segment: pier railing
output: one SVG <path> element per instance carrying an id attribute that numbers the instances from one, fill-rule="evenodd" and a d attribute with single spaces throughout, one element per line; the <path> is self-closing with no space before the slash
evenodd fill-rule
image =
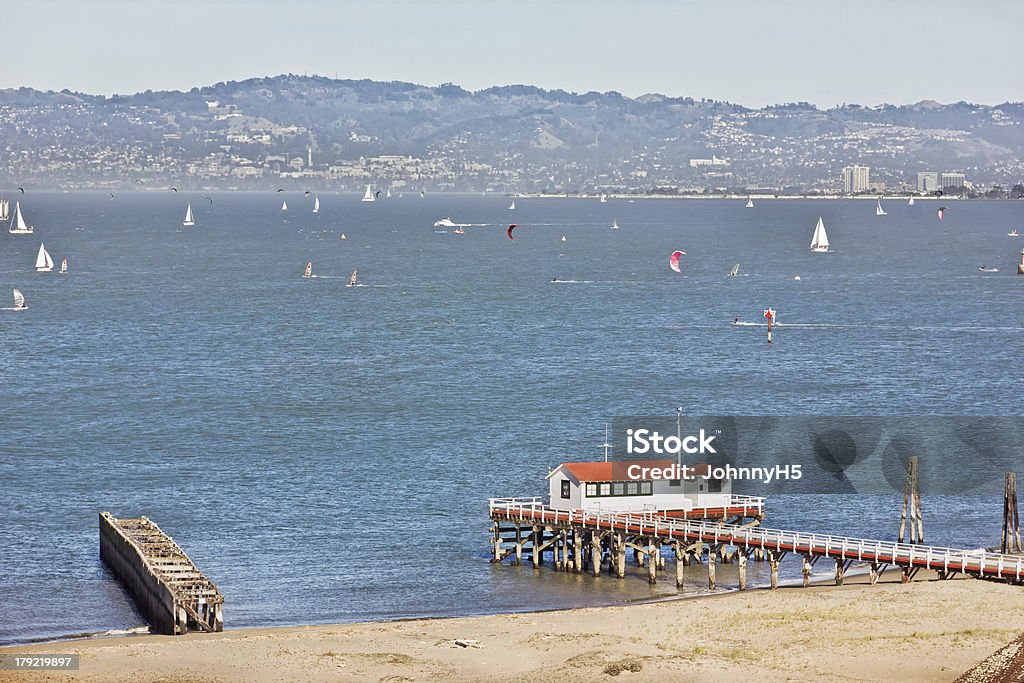
<path id="1" fill-rule="evenodd" d="M 792 531 L 671 517 L 655 511 L 605 512 L 586 510 L 558 510 L 545 506 L 541 498 L 497 498 L 489 500 L 491 517 L 526 522 L 576 525 L 592 529 L 720 545 L 728 545 L 743 549 L 758 549 L 782 553 L 790 552 L 805 555 L 902 566 L 909 568 L 925 568 L 946 572 L 959 572 L 984 578 L 996 578 L 1020 582 L 1024 576 L 1024 556 L 988 552 L 982 549 L 970 550 Z M 733 496 L 729 509 L 743 508 L 749 517 L 763 507 L 763 498 Z"/>

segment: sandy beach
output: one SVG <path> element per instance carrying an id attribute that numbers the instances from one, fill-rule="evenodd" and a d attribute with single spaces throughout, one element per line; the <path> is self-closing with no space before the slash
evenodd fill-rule
<path id="1" fill-rule="evenodd" d="M 0 672 L 0 681 L 126 681 L 150 683 L 258 681 L 558 681 L 630 680 L 641 681 L 744 681 L 769 672 L 777 680 L 870 681 L 951 681 L 1024 631 L 1024 589 L 968 579 L 941 582 L 921 579 L 905 586 L 889 573 L 875 587 L 865 585 L 865 577 L 848 577 L 847 585 L 724 593 L 719 596 L 615 607 L 480 617 L 231 631 L 175 637 L 145 635 L 5 648 L 0 653 L 81 654 L 81 668 L 76 672 Z"/>

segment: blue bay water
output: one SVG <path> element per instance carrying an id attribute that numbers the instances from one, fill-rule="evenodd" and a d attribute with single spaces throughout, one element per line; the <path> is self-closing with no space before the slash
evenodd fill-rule
<path id="1" fill-rule="evenodd" d="M 617 415 L 673 414 L 676 406 L 703 415 L 1019 415 L 1024 279 L 1014 273 L 1023 242 L 1006 236 L 1024 223 L 1020 202 L 952 202 L 940 223 L 934 202 L 888 202 L 885 218 L 867 201 L 745 201 L 520 199 L 510 212 L 507 198 L 427 195 L 363 204 L 356 195 L 322 194 L 319 215 L 300 193 L 286 193 L 291 212 L 280 212 L 280 193 L 201 194 L 144 192 L 51 194 L 30 192 L 20 199 L 35 236 L 0 235 L 0 305 L 9 306 L 12 286 L 26 293 L 28 312 L 0 311 L 0 498 L 0 643 L 141 625 L 143 620 L 98 558 L 97 512 L 150 517 L 177 540 L 225 595 L 228 628 L 573 607 L 674 594 L 674 587 L 563 575 L 487 564 L 487 497 L 545 494 L 544 475 L 559 461 L 598 458 L 604 423 Z M 892 497 L 814 496 L 769 501 L 767 525 L 892 539 L 901 501 Z M 977 547 L 998 539 L 1002 491 L 981 496 L 924 500 L 930 542 Z M 779 329 L 770 348 L 761 328 L 732 328 L 733 317 L 756 320 L 766 305 L 777 309 L 780 322 L 822 325 Z M 68 256 L 71 275 L 36 274 L 32 266 L 41 240 L 57 262 Z M 813 255 L 807 248 L 818 215 L 823 216 L 835 253 Z M 436 233 L 432 222 L 445 216 L 477 226 L 460 235 Z M 668 269 L 668 254 L 685 249 L 682 277 Z M 196 212 L 196 228 L 180 228 L 187 200 Z M 352 268 L 366 287 L 344 287 Z M 514 242 L 504 235 L 509 221 L 519 224 Z M 310 259 L 319 278 L 300 277 Z M 740 262 L 742 277 L 725 277 Z"/>

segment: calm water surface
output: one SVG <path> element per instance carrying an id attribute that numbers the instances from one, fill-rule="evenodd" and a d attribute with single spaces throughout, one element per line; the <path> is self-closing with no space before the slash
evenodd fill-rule
<path id="1" fill-rule="evenodd" d="M 143 619 L 98 558 L 97 512 L 151 517 L 176 539 L 225 594 L 228 627 L 385 619 L 603 604 L 675 593 L 674 587 L 561 575 L 487 564 L 487 497 L 542 494 L 547 469 L 565 460 L 598 457 L 604 422 L 617 415 L 671 414 L 678 404 L 694 415 L 1020 414 L 1024 281 L 1014 273 L 1023 242 L 1006 236 L 1024 224 L 1020 202 L 952 202 L 942 223 L 933 202 L 887 202 L 888 217 L 875 218 L 873 201 L 829 201 L 713 201 L 517 199 L 515 212 L 503 197 L 414 196 L 364 205 L 355 195 L 322 195 L 319 215 L 300 193 L 287 194 L 288 214 L 276 193 L 201 194 L 29 194 L 21 200 L 35 236 L 0 235 L 0 305 L 9 306 L 12 286 L 25 292 L 30 311 L 0 311 L 0 499 L 0 643 L 137 626 Z M 771 526 L 893 538 L 898 499 L 805 496 L 768 503 Z M 980 499 L 925 500 L 926 527 L 935 542 L 976 547 L 998 539 L 1000 490 Z M 821 327 L 781 329 L 769 348 L 760 329 L 730 327 L 734 316 L 753 321 L 770 304 L 783 322 L 819 323 Z M 71 275 L 36 274 L 32 267 L 41 240 L 57 262 L 68 256 Z M 835 254 L 813 255 L 807 249 L 817 216 L 823 215 Z M 462 235 L 436 233 L 432 222 L 445 216 L 477 225 Z M 683 277 L 668 270 L 668 254 L 686 250 Z M 188 200 L 196 211 L 197 227 L 180 229 Z M 344 287 L 353 268 L 365 287 Z M 520 225 L 512 242 L 504 234 L 512 220 Z M 317 278 L 299 277 L 310 259 Z M 743 277 L 725 277 L 736 262 Z"/>

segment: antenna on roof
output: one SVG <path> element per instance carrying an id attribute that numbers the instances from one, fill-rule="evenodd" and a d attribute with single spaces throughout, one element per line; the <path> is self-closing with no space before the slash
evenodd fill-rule
<path id="1" fill-rule="evenodd" d="M 608 423 L 605 423 L 605 442 L 596 446 L 604 449 L 604 461 L 608 463 L 609 453 L 609 449 L 614 446 L 609 442 L 609 438 Z"/>
<path id="2" fill-rule="evenodd" d="M 683 409 L 680 405 L 677 409 L 677 441 L 681 446 L 681 420 Z M 682 450 L 680 446 L 680 450 L 677 453 L 677 465 L 681 466 L 681 456 Z"/>

